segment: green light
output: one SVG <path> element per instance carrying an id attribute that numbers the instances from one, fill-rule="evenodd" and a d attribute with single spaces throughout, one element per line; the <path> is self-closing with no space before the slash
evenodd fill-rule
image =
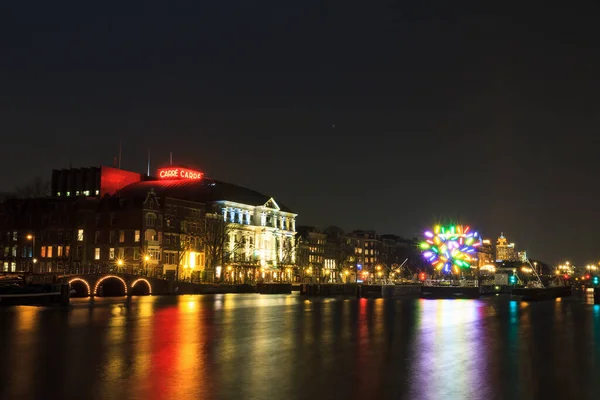
<path id="1" fill-rule="evenodd" d="M 424 249 L 425 250 L 430 248 L 430 245 L 428 243 L 424 242 L 423 241 L 420 245 L 421 249 Z"/>

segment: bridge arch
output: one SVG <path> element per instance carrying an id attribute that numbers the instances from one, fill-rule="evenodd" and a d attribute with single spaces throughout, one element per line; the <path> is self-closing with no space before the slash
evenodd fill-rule
<path id="1" fill-rule="evenodd" d="M 98 294 L 98 288 L 100 287 L 101 283 L 107 279 L 114 278 L 118 280 L 123 284 L 125 295 L 127 295 L 128 289 L 128 287 L 125 281 L 120 277 L 116 275 L 108 275 L 101 277 L 96 283 L 94 289 L 94 295 L 97 296 Z"/>
<path id="2" fill-rule="evenodd" d="M 148 289 L 148 295 L 151 295 L 152 293 L 152 287 L 150 283 L 147 279 L 142 278 L 138 278 L 131 283 L 131 291 L 133 294 L 133 289 L 136 285 L 137 284 L 141 282 L 145 283 Z"/>
<path id="3" fill-rule="evenodd" d="M 89 283 L 85 280 L 81 278 L 73 278 L 68 281 L 70 288 L 74 282 L 80 282 L 84 284 L 87 290 L 87 296 L 90 296 L 91 294 L 91 289 Z"/>

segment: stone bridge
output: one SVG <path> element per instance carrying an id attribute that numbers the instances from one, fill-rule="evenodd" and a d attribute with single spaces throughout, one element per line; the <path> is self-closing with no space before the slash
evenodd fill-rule
<path id="1" fill-rule="evenodd" d="M 142 276 L 119 273 L 113 273 L 111 274 L 81 274 L 65 275 L 58 278 L 59 282 L 69 283 L 71 287 L 77 292 L 77 296 L 86 296 L 111 295 L 115 296 L 124 295 L 130 296 L 177 293 L 178 291 L 176 282 Z"/>

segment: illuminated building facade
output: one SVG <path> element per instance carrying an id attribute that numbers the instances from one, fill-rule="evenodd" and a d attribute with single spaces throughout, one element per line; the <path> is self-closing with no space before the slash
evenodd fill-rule
<path id="1" fill-rule="evenodd" d="M 380 240 L 375 231 L 370 231 L 356 230 L 346 235 L 346 236 L 354 250 L 354 255 L 353 257 L 359 277 L 362 275 L 364 280 L 369 279 L 373 274 L 375 270 L 375 266 L 379 261 Z"/>
<path id="2" fill-rule="evenodd" d="M 515 247 L 515 243 L 508 243 L 507 239 L 504 236 L 502 232 L 496 243 L 496 262 L 511 261 L 518 261 L 518 255 Z"/>
<path id="3" fill-rule="evenodd" d="M 477 259 L 477 265 L 480 269 L 481 267 L 494 266 L 495 264 L 494 249 L 490 239 L 483 239 L 481 246 L 476 249 L 475 256 Z"/>
<path id="4" fill-rule="evenodd" d="M 319 231 L 313 227 L 302 226 L 298 227 L 297 250 L 298 257 L 297 264 L 300 269 L 300 276 L 302 281 L 309 282 L 315 281 L 320 282 L 335 282 L 340 279 L 335 252 L 335 250 L 325 233 Z"/>
<path id="5" fill-rule="evenodd" d="M 157 179 L 109 167 L 54 170 L 50 197 L 34 199 L 8 199 L 0 204 L 0 270 L 8 272 L 28 271 L 37 272 L 88 271 L 116 271 L 143 273 L 170 278 L 203 279 L 211 280 L 219 277 L 219 270 L 228 265 L 250 265 L 274 278 L 282 267 L 295 265 L 295 234 L 296 214 L 269 197 L 246 188 L 205 178 L 202 173 L 188 168 L 174 167 L 158 169 Z M 206 219 L 216 215 L 226 224 L 226 242 L 220 255 L 210 257 L 206 250 Z"/>

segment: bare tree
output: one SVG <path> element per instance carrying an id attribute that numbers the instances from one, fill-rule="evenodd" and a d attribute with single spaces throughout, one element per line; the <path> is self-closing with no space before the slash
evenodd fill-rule
<path id="1" fill-rule="evenodd" d="M 295 265 L 295 259 L 297 251 L 297 246 L 295 242 L 293 244 L 291 238 L 284 238 L 279 239 L 281 248 L 280 259 L 278 265 L 280 272 L 280 281 L 283 281 L 283 276 L 287 268 L 293 268 Z"/>
<path id="2" fill-rule="evenodd" d="M 182 225 L 179 235 L 177 235 L 178 245 L 177 252 L 178 252 L 177 275 L 178 280 L 179 278 L 179 265 L 186 264 L 186 260 L 191 252 L 200 252 L 202 243 L 200 231 L 199 227 L 191 227 L 184 222 Z"/>
<path id="3" fill-rule="evenodd" d="M 205 252 L 207 265 L 211 275 L 211 280 L 214 279 L 214 274 L 217 266 L 222 265 L 226 258 L 226 247 L 231 230 L 231 224 L 227 223 L 222 217 L 217 214 L 207 214 L 199 237 L 201 245 Z"/>
<path id="4" fill-rule="evenodd" d="M 344 269 L 353 267 L 355 259 L 354 248 L 351 244 L 349 244 L 344 236 L 344 233 L 342 229 L 336 226 L 329 226 L 324 231 L 327 236 L 326 252 L 331 259 L 335 260 L 335 265 L 339 276 L 343 273 Z"/>
<path id="5" fill-rule="evenodd" d="M 50 182 L 47 180 L 40 177 L 36 177 L 31 181 L 23 185 L 16 187 L 13 192 L 13 196 L 20 198 L 34 198 L 45 197 L 50 195 Z"/>

